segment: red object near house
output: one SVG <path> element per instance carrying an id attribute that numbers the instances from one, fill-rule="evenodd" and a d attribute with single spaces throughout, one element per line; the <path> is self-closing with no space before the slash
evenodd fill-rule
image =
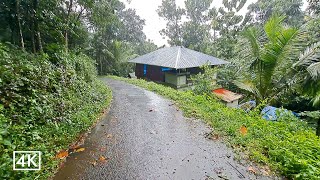
<path id="1" fill-rule="evenodd" d="M 240 94 L 238 94 L 231 91 L 227 90 L 223 88 L 219 88 L 219 89 L 212 90 L 213 95 L 214 94 L 221 99 L 226 102 L 228 106 L 233 107 L 237 105 L 238 105 L 238 100 L 243 96 Z"/>

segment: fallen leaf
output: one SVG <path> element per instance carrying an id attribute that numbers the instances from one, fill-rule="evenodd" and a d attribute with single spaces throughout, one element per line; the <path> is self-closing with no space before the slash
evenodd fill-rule
<path id="1" fill-rule="evenodd" d="M 107 138 L 112 138 L 112 134 L 107 134 Z"/>
<path id="2" fill-rule="evenodd" d="M 240 128 L 240 132 L 242 135 L 246 135 L 248 131 L 246 126 L 242 125 Z"/>
<path id="3" fill-rule="evenodd" d="M 77 148 L 75 152 L 81 152 L 85 150 L 85 148 L 79 148 L 78 150 Z"/>
<path id="4" fill-rule="evenodd" d="M 101 150 L 102 152 L 107 150 L 106 149 L 105 147 L 102 148 L 100 148 L 100 152 Z"/>
<path id="5" fill-rule="evenodd" d="M 254 174 L 256 174 L 256 170 L 252 167 L 250 166 L 248 169 L 248 171 Z"/>
<path id="6" fill-rule="evenodd" d="M 96 166 L 97 162 L 95 161 L 90 163 L 94 166 Z"/>
<path id="7" fill-rule="evenodd" d="M 56 156 L 57 158 L 62 159 L 66 158 L 69 154 L 68 151 L 63 150 L 59 152 Z"/>
<path id="8" fill-rule="evenodd" d="M 98 160 L 99 160 L 99 162 L 105 163 L 107 159 L 103 156 L 100 156 Z"/>
<path id="9" fill-rule="evenodd" d="M 77 149 L 80 147 L 80 144 L 75 144 L 71 146 L 70 149 L 74 149 L 72 150 Z"/>
<path id="10" fill-rule="evenodd" d="M 218 140 L 219 139 L 219 135 L 217 134 L 213 134 L 215 135 L 212 135 L 211 139 L 214 140 Z"/>

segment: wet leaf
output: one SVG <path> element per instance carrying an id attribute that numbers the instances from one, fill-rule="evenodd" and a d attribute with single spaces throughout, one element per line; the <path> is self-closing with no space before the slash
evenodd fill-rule
<path id="1" fill-rule="evenodd" d="M 217 134 L 213 134 L 211 138 L 210 139 L 214 140 L 218 140 L 219 139 L 219 135 Z"/>
<path id="2" fill-rule="evenodd" d="M 113 137 L 112 134 L 107 134 L 107 138 L 112 138 Z"/>
<path id="3" fill-rule="evenodd" d="M 100 156 L 98 160 L 100 161 L 98 162 L 104 163 L 108 160 L 103 156 Z"/>
<path id="4" fill-rule="evenodd" d="M 71 146 L 70 149 L 75 150 L 73 149 L 78 149 L 80 146 L 80 144 L 75 144 Z"/>
<path id="5" fill-rule="evenodd" d="M 248 168 L 248 171 L 254 174 L 256 174 L 257 173 L 255 169 L 251 166 Z"/>
<path id="6" fill-rule="evenodd" d="M 100 148 L 101 153 L 102 152 L 106 151 L 106 148 L 104 147 L 102 148 Z"/>
<path id="7" fill-rule="evenodd" d="M 96 166 L 97 162 L 95 161 L 91 162 L 89 162 L 93 165 L 91 166 Z"/>
<path id="8" fill-rule="evenodd" d="M 240 132 L 242 135 L 246 135 L 248 131 L 246 126 L 242 125 L 240 128 Z"/>
<path id="9" fill-rule="evenodd" d="M 66 158 L 69 154 L 68 151 L 63 150 L 59 152 L 56 156 L 56 158 L 62 159 Z"/>
<path id="10" fill-rule="evenodd" d="M 77 148 L 75 152 L 81 152 L 85 150 L 85 148 L 78 148 L 78 150 Z"/>

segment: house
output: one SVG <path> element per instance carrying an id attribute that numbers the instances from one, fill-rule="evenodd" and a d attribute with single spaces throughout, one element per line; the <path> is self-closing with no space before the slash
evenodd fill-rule
<path id="1" fill-rule="evenodd" d="M 220 89 L 216 89 L 211 92 L 214 94 L 224 102 L 224 104 L 225 104 L 229 107 L 238 107 L 238 102 L 241 97 L 242 99 L 242 95 L 238 94 L 235 93 L 230 91 L 223 88 L 218 88 Z"/>
<path id="2" fill-rule="evenodd" d="M 164 83 L 176 88 L 181 88 L 186 87 L 191 85 L 190 75 L 197 74 L 202 71 L 200 67 L 207 64 L 212 67 L 220 65 L 227 64 L 228 62 L 209 55 L 204 54 L 190 49 L 179 46 L 175 46 L 173 47 L 165 47 L 141 56 L 131 60 L 129 62 L 136 64 L 135 70 L 135 74 L 137 78 L 143 78 L 158 82 Z"/>

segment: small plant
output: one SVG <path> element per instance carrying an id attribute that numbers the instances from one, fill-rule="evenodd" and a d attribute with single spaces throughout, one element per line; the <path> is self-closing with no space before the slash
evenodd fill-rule
<path id="1" fill-rule="evenodd" d="M 201 69 L 203 73 L 200 72 L 199 74 L 195 75 L 192 76 L 191 79 L 193 81 L 194 87 L 193 92 L 196 94 L 211 94 L 211 91 L 215 88 L 217 87 L 216 82 L 216 76 L 217 72 L 216 69 L 215 69 L 208 65 L 205 65 L 201 67 Z"/>

